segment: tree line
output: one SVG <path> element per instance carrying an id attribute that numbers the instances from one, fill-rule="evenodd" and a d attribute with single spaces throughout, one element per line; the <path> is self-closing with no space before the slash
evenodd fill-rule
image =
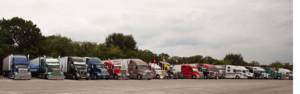
<path id="1" fill-rule="evenodd" d="M 200 63 L 204 63 L 216 65 L 234 65 L 251 66 L 274 67 L 277 69 L 280 68 L 285 68 L 293 70 L 293 65 L 290 65 L 288 62 L 284 63 L 277 61 L 273 62 L 269 65 L 260 65 L 260 63 L 256 61 L 246 62 L 243 58 L 242 54 L 236 53 L 230 53 L 225 56 L 224 59 L 219 60 L 214 58 L 210 56 L 206 56 L 198 55 L 188 57 L 170 56 L 166 53 L 160 53 L 158 54 L 146 49 L 145 50 L 139 49 L 136 45 L 137 43 L 132 35 L 125 35 L 121 33 L 113 33 L 107 36 L 104 43 L 99 43 L 84 41 L 73 41 L 69 38 L 65 36 L 59 34 L 48 36 L 43 36 L 40 29 L 32 21 L 28 21 L 18 17 L 14 17 L 11 19 L 4 19 L 0 20 L 0 58 L 2 59 L 11 54 L 19 54 L 30 55 L 30 59 L 45 55 L 54 57 L 63 56 L 68 56 L 91 57 L 97 57 L 103 60 L 111 59 L 132 58 L 138 58 L 148 63 L 153 62 L 155 57 L 156 62 L 163 61 L 163 57 L 168 62 L 172 64 L 183 64 Z M 0 67 L 2 72 L 2 61 L 1 59 Z"/>

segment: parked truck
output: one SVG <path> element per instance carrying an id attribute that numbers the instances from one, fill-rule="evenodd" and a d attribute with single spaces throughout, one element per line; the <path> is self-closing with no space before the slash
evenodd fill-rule
<path id="1" fill-rule="evenodd" d="M 280 73 L 282 73 L 285 78 L 283 79 L 288 79 L 293 80 L 293 72 L 291 70 L 282 68 L 279 68 L 278 71 Z"/>
<path id="2" fill-rule="evenodd" d="M 241 69 L 243 73 L 245 73 L 248 79 L 253 78 L 253 73 L 249 72 L 249 70 L 243 66 L 236 66 Z"/>
<path id="3" fill-rule="evenodd" d="M 160 66 L 156 64 L 152 64 L 151 63 L 150 68 L 154 75 L 153 74 L 153 78 L 159 79 L 163 79 L 167 73 L 167 70 L 162 70 Z"/>
<path id="4" fill-rule="evenodd" d="M 224 79 L 225 77 L 225 65 L 213 65 L 217 68 L 216 69 L 219 73 L 219 77 L 217 78 Z"/>
<path id="5" fill-rule="evenodd" d="M 98 58 L 94 57 L 86 57 L 85 56 L 84 61 L 88 66 L 87 67 L 88 70 L 86 71 L 90 74 L 90 78 L 93 78 L 95 80 L 100 79 L 104 79 L 108 80 L 109 76 L 110 76 L 106 68 L 105 67 L 103 62 L 100 62 L 102 61 Z"/>
<path id="6" fill-rule="evenodd" d="M 259 67 L 245 66 L 245 69 L 246 67 L 249 71 L 250 72 L 254 74 L 254 76 L 253 74 L 254 79 L 268 79 L 269 77 L 269 73 L 268 75 L 264 69 Z"/>
<path id="7" fill-rule="evenodd" d="M 267 67 L 265 68 L 264 68 L 266 72 L 266 73 L 270 74 L 270 77 L 268 78 L 275 79 L 284 79 L 283 74 L 284 73 L 281 73 L 275 70 L 275 68 Z"/>
<path id="8" fill-rule="evenodd" d="M 3 59 L 3 70 L 4 74 L 2 74 L 6 77 L 8 76 L 9 78 L 16 79 L 25 79 L 30 80 L 31 78 L 30 65 L 28 61 L 29 61 L 29 54 L 28 57 L 27 57 L 23 55 L 16 55 L 10 54 L 12 55 L 9 55 Z"/>
<path id="9" fill-rule="evenodd" d="M 246 70 L 237 66 L 231 65 L 225 65 L 225 78 L 229 78 L 242 79 L 240 78 L 244 79 L 242 78 L 247 78 L 246 72 L 245 74 L 243 71 L 244 70 Z"/>
<path id="10" fill-rule="evenodd" d="M 220 74 L 215 66 L 208 64 L 197 64 L 197 67 L 200 73 L 201 71 L 204 76 L 204 78 L 206 78 L 209 79 L 207 78 L 214 79 L 219 79 L 217 78 L 221 75 Z"/>
<path id="11" fill-rule="evenodd" d="M 167 73 L 165 76 L 164 74 L 165 78 L 171 78 L 169 79 L 178 78 L 178 74 L 179 73 L 174 72 L 176 73 L 172 72 L 174 71 L 173 67 L 170 63 L 166 62 L 163 62 L 161 61 L 156 64 L 159 65 L 161 68 L 161 70 L 165 70 Z M 176 75 L 177 77 L 173 76 Z"/>
<path id="12" fill-rule="evenodd" d="M 138 80 L 144 79 L 152 80 L 150 79 L 152 79 L 154 74 L 153 74 L 151 70 L 149 70 L 148 65 L 147 63 L 139 59 L 122 59 L 122 66 L 123 64 L 125 69 L 126 67 L 126 70 L 129 74 L 129 78 L 140 79 Z"/>
<path id="13" fill-rule="evenodd" d="M 84 61 L 84 59 L 80 57 L 75 57 L 68 56 L 60 58 L 59 59 L 60 63 L 63 67 L 62 69 L 66 79 L 73 79 L 75 80 L 84 79 L 88 80 L 90 78 L 90 74 L 87 71 L 87 65 Z"/>
<path id="14" fill-rule="evenodd" d="M 126 60 L 118 59 L 114 59 L 116 60 L 106 60 L 102 61 L 107 69 L 110 75 L 110 78 L 112 78 L 116 80 L 121 79 L 123 79 L 128 80 L 129 78 L 129 74 L 126 69 L 127 65 L 126 67 L 127 64 L 121 62 L 126 62 Z"/>
<path id="15" fill-rule="evenodd" d="M 65 78 L 63 73 L 61 69 L 61 67 L 59 63 L 60 63 L 57 58 L 48 57 L 44 56 L 45 57 L 38 57 L 34 59 L 30 60 L 30 64 L 33 66 L 37 67 L 39 69 L 35 70 L 34 71 L 34 67 L 31 71 L 33 75 L 34 73 L 34 76 L 36 76 L 40 78 L 49 79 L 58 79 L 63 80 Z"/>
<path id="16" fill-rule="evenodd" d="M 183 73 L 183 77 L 186 78 L 199 79 L 200 77 L 199 71 L 198 70 L 196 66 L 194 65 L 188 65 L 185 64 L 181 65 L 174 65 L 174 67 L 175 71 Z"/>

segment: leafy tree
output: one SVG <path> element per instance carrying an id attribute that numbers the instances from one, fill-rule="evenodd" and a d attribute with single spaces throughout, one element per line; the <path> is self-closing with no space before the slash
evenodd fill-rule
<path id="1" fill-rule="evenodd" d="M 244 60 L 243 59 L 242 55 L 241 54 L 237 54 L 231 53 L 232 54 L 228 54 L 224 57 L 224 61 L 230 62 L 234 65 L 245 65 L 246 64 Z"/>
<path id="2" fill-rule="evenodd" d="M 110 35 L 106 38 L 106 39 L 105 43 L 107 47 L 110 47 L 111 44 L 116 46 L 120 48 L 121 49 L 127 48 L 132 50 L 136 50 L 137 51 L 136 45 L 136 41 L 134 39 L 132 35 L 123 35 L 123 33 L 114 33 Z"/>
<path id="3" fill-rule="evenodd" d="M 269 66 L 273 68 L 274 66 L 277 71 L 279 68 L 283 68 L 283 64 L 279 61 L 274 61 L 276 62 L 272 62 Z"/>
<path id="4" fill-rule="evenodd" d="M 63 56 L 76 56 L 76 52 L 75 54 L 73 48 L 72 40 L 66 37 L 62 37 L 61 35 L 54 35 L 46 37 L 45 41 L 43 43 L 42 47 L 43 51 L 43 55 L 46 55 L 54 57 Z"/>
<path id="5" fill-rule="evenodd" d="M 212 65 L 232 65 L 232 63 L 228 61 L 221 60 L 217 60 L 213 62 Z"/>
<path id="6" fill-rule="evenodd" d="M 217 60 L 215 59 L 210 56 L 206 56 L 205 58 L 209 65 L 210 64 L 211 64 Z"/>
<path id="7" fill-rule="evenodd" d="M 249 66 L 260 66 L 260 63 L 256 61 L 251 61 L 249 64 Z"/>

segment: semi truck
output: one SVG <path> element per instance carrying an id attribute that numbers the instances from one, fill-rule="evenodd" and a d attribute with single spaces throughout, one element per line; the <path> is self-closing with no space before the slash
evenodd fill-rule
<path id="1" fill-rule="evenodd" d="M 209 79 L 207 78 L 214 79 L 219 79 L 217 78 L 221 75 L 220 74 L 215 66 L 208 64 L 197 64 L 197 67 L 200 73 L 201 71 L 202 73 L 203 74 L 204 78 Z"/>
<path id="2" fill-rule="evenodd" d="M 126 71 L 126 66 L 127 64 L 121 62 L 125 62 L 126 60 L 124 61 L 120 59 L 110 60 L 111 59 L 102 61 L 102 64 L 103 62 L 110 75 L 110 78 L 112 78 L 116 80 L 121 79 L 123 79 L 128 80 L 129 78 L 129 74 L 127 70 Z"/>
<path id="3" fill-rule="evenodd" d="M 183 73 L 183 77 L 186 78 L 199 79 L 200 77 L 199 71 L 198 70 L 196 66 L 194 65 L 188 65 L 185 64 L 181 65 L 174 65 L 174 67 L 175 71 Z"/>
<path id="4" fill-rule="evenodd" d="M 218 78 L 223 79 L 225 78 L 225 65 L 213 65 L 217 68 L 216 69 L 219 73 L 219 74 Z"/>
<path id="5" fill-rule="evenodd" d="M 249 72 L 249 70 L 243 66 L 236 66 L 241 69 L 243 73 L 245 73 L 248 79 L 254 78 L 253 77 L 253 73 Z"/>
<path id="6" fill-rule="evenodd" d="M 86 57 L 85 56 L 84 61 L 88 66 L 87 67 L 87 71 L 90 75 L 90 78 L 93 78 L 95 80 L 100 79 L 104 79 L 108 80 L 110 75 L 109 74 L 107 70 L 104 65 L 104 63 L 102 63 L 100 59 L 95 57 Z"/>
<path id="7" fill-rule="evenodd" d="M 154 74 L 153 74 L 151 70 L 149 70 L 148 65 L 147 63 L 139 59 L 122 59 L 122 60 L 121 64 L 125 66 L 124 67 L 129 74 L 129 78 L 138 79 L 140 80 L 145 79 L 151 80 L 152 79 Z"/>
<path id="8" fill-rule="evenodd" d="M 31 78 L 30 65 L 28 61 L 29 61 L 29 54 L 27 58 L 25 55 L 16 55 L 10 54 L 12 55 L 9 55 L 3 59 L 3 73 L 4 71 L 3 75 L 6 77 L 8 77 L 12 79 L 25 79 L 30 80 Z"/>
<path id="9" fill-rule="evenodd" d="M 59 59 L 60 63 L 63 67 L 62 69 L 66 79 L 73 79 L 75 80 L 84 79 L 88 80 L 90 78 L 90 74 L 87 71 L 87 65 L 84 61 L 84 59 L 80 57 L 75 57 L 68 56 L 60 58 Z"/>
<path id="10" fill-rule="evenodd" d="M 60 63 L 57 58 L 48 57 L 44 56 L 45 57 L 38 57 L 34 59 L 30 60 L 30 64 L 33 66 L 37 67 L 38 68 L 37 70 L 31 69 L 32 75 L 33 73 L 35 77 L 36 76 L 40 78 L 49 79 L 58 79 L 63 80 L 65 78 L 63 73 L 61 69 L 61 67 L 59 63 Z"/>
<path id="11" fill-rule="evenodd" d="M 259 67 L 245 66 L 245 69 L 246 67 L 249 71 L 249 72 L 253 73 L 253 78 L 256 79 L 268 79 L 269 77 L 269 73 L 268 75 L 264 69 Z"/>
<path id="12" fill-rule="evenodd" d="M 178 74 L 179 75 L 183 75 L 181 74 L 176 73 L 172 72 L 174 71 L 173 67 L 170 63 L 166 62 L 163 62 L 161 61 L 156 64 L 158 65 L 162 68 L 160 69 L 163 70 L 167 71 L 167 74 L 164 76 L 167 78 L 172 78 L 170 79 L 175 78 L 179 78 Z M 176 77 L 173 76 L 176 75 Z"/>
<path id="13" fill-rule="evenodd" d="M 279 67 L 278 72 L 283 74 L 285 78 L 283 79 L 288 79 L 293 80 L 293 72 L 291 70 L 282 68 L 280 68 Z"/>
<path id="14" fill-rule="evenodd" d="M 162 70 L 160 66 L 156 64 L 152 64 L 151 63 L 150 68 L 154 75 L 153 74 L 153 78 L 160 79 L 164 78 L 167 73 L 167 70 Z"/>
<path id="15" fill-rule="evenodd" d="M 225 78 L 233 78 L 238 79 L 243 78 L 241 79 L 246 78 L 247 78 L 246 72 L 245 74 L 243 71 L 244 70 L 246 70 L 237 66 L 231 65 L 225 65 Z"/>
<path id="16" fill-rule="evenodd" d="M 274 69 L 276 68 L 267 67 L 265 68 L 264 68 L 266 72 L 266 73 L 270 74 L 270 77 L 268 78 L 277 79 L 283 79 L 286 77 L 283 77 L 283 73 L 279 73 L 279 72 Z"/>

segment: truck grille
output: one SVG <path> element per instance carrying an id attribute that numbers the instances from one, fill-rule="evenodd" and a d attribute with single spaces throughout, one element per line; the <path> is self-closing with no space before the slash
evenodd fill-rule
<path id="1" fill-rule="evenodd" d="M 108 74 L 107 70 L 102 70 L 102 75 L 107 75 Z"/>
<path id="2" fill-rule="evenodd" d="M 60 76 L 60 70 L 58 69 L 53 69 L 53 71 L 52 75 L 55 76 Z"/>
<path id="3" fill-rule="evenodd" d="M 121 70 L 121 75 L 126 75 L 126 70 Z"/>
<path id="4" fill-rule="evenodd" d="M 19 69 L 19 75 L 22 76 L 27 76 L 27 69 Z"/>
<path id="5" fill-rule="evenodd" d="M 146 75 L 151 75 L 151 72 L 146 72 L 145 76 Z"/>
<path id="6" fill-rule="evenodd" d="M 83 76 L 85 76 L 87 74 L 86 71 L 82 70 L 80 70 L 80 74 Z"/>

